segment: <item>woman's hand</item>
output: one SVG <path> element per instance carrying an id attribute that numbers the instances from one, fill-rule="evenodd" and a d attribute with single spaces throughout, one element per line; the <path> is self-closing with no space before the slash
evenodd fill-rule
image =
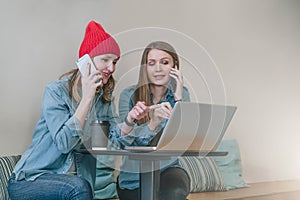
<path id="1" fill-rule="evenodd" d="M 101 72 L 97 70 L 95 72 L 91 73 L 90 72 L 91 65 L 89 64 L 88 64 L 86 72 L 88 73 L 86 75 L 81 77 L 82 91 L 82 98 L 85 99 L 89 100 L 93 100 L 94 97 L 96 92 L 97 88 L 102 87 L 103 87 L 103 84 L 101 80 L 102 78 Z"/>
<path id="2" fill-rule="evenodd" d="M 170 116 L 172 111 L 172 107 L 169 102 L 164 102 L 160 104 L 155 105 L 157 106 L 151 110 L 149 114 L 150 114 L 150 120 L 148 125 L 150 130 L 154 130 L 164 119 L 169 119 Z"/>
<path id="3" fill-rule="evenodd" d="M 86 76 L 82 76 L 81 78 L 82 90 L 82 98 L 74 114 L 75 117 L 79 120 L 82 127 L 84 126 L 85 119 L 92 101 L 93 100 L 95 96 L 96 90 L 98 87 L 102 87 L 103 85 L 102 81 L 99 80 L 102 78 L 100 71 L 93 72 L 95 73 L 90 73 L 90 63 L 87 67 L 87 72 Z"/>
<path id="4" fill-rule="evenodd" d="M 159 107 L 159 105 L 155 105 L 149 106 L 145 105 L 145 102 L 138 101 L 136 104 L 130 111 L 127 115 L 124 123 L 123 124 L 121 132 L 121 135 L 124 135 L 128 133 L 132 130 L 133 126 L 131 125 L 135 120 L 139 120 L 143 118 L 147 115 L 149 111 Z"/>
<path id="5" fill-rule="evenodd" d="M 183 84 L 183 78 L 182 74 L 178 69 L 172 68 L 171 67 L 170 73 L 170 77 L 174 79 L 176 82 L 176 87 L 174 92 L 174 96 L 175 100 L 182 100 Z"/>
<path id="6" fill-rule="evenodd" d="M 149 106 L 145 105 L 145 102 L 138 101 L 135 106 L 131 109 L 127 116 L 127 118 L 128 122 L 133 123 L 134 120 L 139 120 L 145 117 L 148 113 L 151 110 L 159 107 L 159 105 L 155 105 Z"/>

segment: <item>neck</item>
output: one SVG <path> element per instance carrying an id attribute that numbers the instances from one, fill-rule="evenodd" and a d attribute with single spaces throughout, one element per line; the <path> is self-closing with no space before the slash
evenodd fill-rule
<path id="1" fill-rule="evenodd" d="M 150 85 L 150 89 L 152 94 L 153 94 L 153 103 L 156 104 L 165 97 L 165 95 L 167 91 L 167 87 L 164 86 Z"/>

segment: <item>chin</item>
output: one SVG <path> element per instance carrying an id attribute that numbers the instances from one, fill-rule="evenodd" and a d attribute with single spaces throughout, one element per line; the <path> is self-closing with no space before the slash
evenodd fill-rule
<path id="1" fill-rule="evenodd" d="M 108 80 L 107 79 L 103 79 L 102 82 L 104 85 L 107 84 Z"/>
<path id="2" fill-rule="evenodd" d="M 158 86 L 164 86 L 168 85 L 168 82 L 152 82 L 153 85 Z"/>

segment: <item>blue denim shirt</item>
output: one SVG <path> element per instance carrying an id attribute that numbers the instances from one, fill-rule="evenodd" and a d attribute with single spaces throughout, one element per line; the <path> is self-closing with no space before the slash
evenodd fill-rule
<path id="1" fill-rule="evenodd" d="M 156 134 L 156 132 L 149 130 L 147 123 L 140 125 L 135 125 L 132 131 L 128 134 L 124 136 L 120 136 L 120 132 L 111 132 L 110 138 L 112 142 L 120 148 L 124 148 L 124 146 L 139 146 L 148 145 Z M 128 159 L 128 157 L 123 157 L 123 161 L 120 169 L 120 173 L 118 179 L 119 184 L 120 188 L 125 189 L 134 189 L 139 188 L 139 162 L 137 161 Z M 120 96 L 119 105 L 119 112 L 120 120 L 124 120 L 128 113 L 133 108 L 135 104 L 134 99 L 134 92 L 136 89 L 135 85 L 127 88 L 122 91 Z M 169 167 L 179 167 L 178 159 L 174 157 L 170 160 L 165 160 L 160 162 L 161 170 L 163 170 Z M 164 99 L 158 103 L 169 102 L 173 108 L 175 104 L 174 96 L 172 90 L 168 89 Z M 185 86 L 183 89 L 183 101 L 190 101 L 190 96 L 187 88 Z M 161 124 L 162 128 L 164 128 L 166 124 L 167 120 L 164 120 Z M 150 98 L 152 102 L 152 93 Z"/>
<path id="2" fill-rule="evenodd" d="M 74 150 L 82 145 L 82 143 L 89 140 L 90 136 L 89 127 L 90 121 L 96 119 L 109 121 L 111 129 L 113 129 L 118 121 L 118 117 L 115 113 L 113 103 L 103 102 L 101 98 L 102 91 L 96 94 L 92 105 L 88 113 L 84 127 L 81 127 L 79 120 L 74 117 L 75 111 L 79 104 L 70 98 L 68 86 L 68 78 L 55 81 L 46 86 L 43 98 L 39 121 L 37 122 L 32 139 L 32 143 L 24 153 L 22 157 L 15 167 L 13 172 L 16 174 L 16 180 L 20 180 L 24 179 L 29 180 L 34 180 L 39 176 L 45 173 L 64 174 L 69 170 L 75 158 L 76 158 L 77 175 L 83 177 L 88 180 L 93 188 L 94 184 L 96 167 L 96 159 L 92 156 L 88 154 L 75 154 Z M 111 158 L 103 156 L 102 160 L 106 158 L 111 162 L 115 162 Z M 97 169 L 102 167 L 97 164 Z M 106 170 L 104 166 L 102 170 Z M 113 173 L 111 169 L 109 172 Z"/>

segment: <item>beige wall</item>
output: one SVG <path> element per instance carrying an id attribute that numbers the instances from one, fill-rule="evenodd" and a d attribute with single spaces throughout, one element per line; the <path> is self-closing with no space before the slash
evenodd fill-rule
<path id="1" fill-rule="evenodd" d="M 240 145 L 243 163 L 245 180 L 249 182 L 300 178 L 300 144 L 300 92 L 300 59 L 300 23 L 300 0 L 250 0 L 196 1 L 164 0 L 141 1 L 91 0 L 87 1 L 71 0 L 54 0 L 50 1 L 34 0 L 1 0 L 0 21 L 1 26 L 0 37 L 1 76 L 0 131 L 0 154 L 4 155 L 22 153 L 30 143 L 33 130 L 39 115 L 42 96 L 45 85 L 56 78 L 62 73 L 74 67 L 74 63 L 87 21 L 91 19 L 101 22 L 110 33 L 115 34 L 121 46 L 123 54 L 116 76 L 118 80 L 117 93 L 126 85 L 134 83 L 137 77 L 136 67 L 139 61 L 140 49 L 152 39 L 163 39 L 171 42 L 182 56 L 183 64 L 182 69 L 189 87 L 193 92 L 193 100 L 223 102 L 238 106 L 238 110 L 224 138 L 236 138 Z M 156 28 L 142 28 L 145 27 L 161 27 L 160 31 Z M 198 79 L 194 77 L 194 71 L 198 73 Z M 212 57 L 210 61 L 205 51 Z"/>

